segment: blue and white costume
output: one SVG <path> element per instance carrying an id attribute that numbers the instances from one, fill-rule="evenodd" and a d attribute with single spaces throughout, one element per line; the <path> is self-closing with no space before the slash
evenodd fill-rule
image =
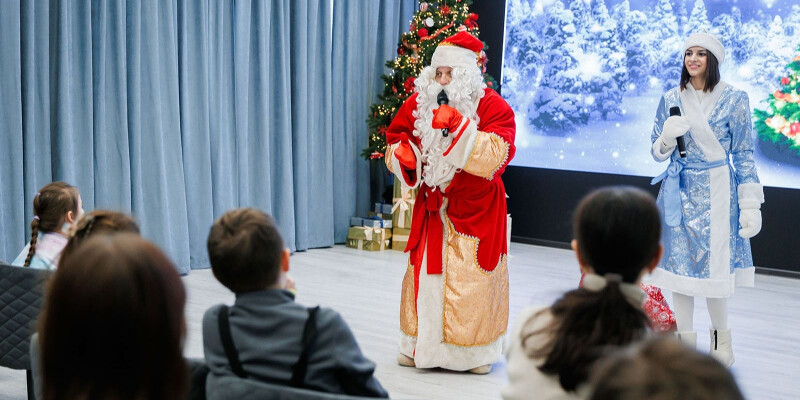
<path id="1" fill-rule="evenodd" d="M 679 87 L 665 93 L 659 104 L 651 137 L 653 144 L 651 152 L 656 161 L 670 161 L 667 171 L 653 181 L 663 180 L 656 203 L 662 211 L 664 255 L 658 267 L 645 281 L 656 286 L 686 295 L 716 298 L 727 298 L 734 292 L 734 286 L 754 286 L 754 271 L 749 237 L 755 234 L 740 229 L 739 215 L 741 209 L 758 209 L 763 201 L 763 189 L 759 181 L 752 155 L 753 149 L 751 115 L 747 93 L 720 81 L 711 92 L 696 91 L 690 83 L 682 92 Z M 687 153 L 686 158 L 681 158 L 673 148 L 666 149 L 660 137 L 671 107 L 679 107 L 689 124 L 690 130 L 684 137 Z M 760 212 L 758 223 L 760 230 Z"/>

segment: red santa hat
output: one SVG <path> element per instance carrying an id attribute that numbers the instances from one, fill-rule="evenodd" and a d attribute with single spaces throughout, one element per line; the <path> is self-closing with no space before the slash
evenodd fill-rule
<path id="1" fill-rule="evenodd" d="M 439 67 L 454 67 L 477 68 L 478 63 L 478 59 L 483 48 L 483 43 L 474 36 L 464 30 L 443 40 L 438 45 L 432 57 L 430 66 L 435 69 Z"/>

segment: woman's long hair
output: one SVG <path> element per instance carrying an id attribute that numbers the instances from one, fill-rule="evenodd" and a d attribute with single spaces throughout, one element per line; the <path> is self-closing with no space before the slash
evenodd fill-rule
<path id="1" fill-rule="evenodd" d="M 93 236 L 62 260 L 48 287 L 44 308 L 39 324 L 43 398 L 47 400 L 60 399 L 177 399 L 185 397 L 188 378 L 187 366 L 182 355 L 182 344 L 185 333 L 184 313 L 185 291 L 174 265 L 157 247 L 137 235 L 128 233 Z"/>
<path id="2" fill-rule="evenodd" d="M 549 308 L 554 320 L 549 326 L 521 337 L 524 348 L 529 357 L 545 359 L 539 369 L 544 373 L 557 375 L 561 386 L 568 391 L 573 391 L 582 383 L 586 382 L 592 364 L 598 359 L 605 347 L 624 345 L 643 338 L 650 323 L 640 307 L 636 307 L 624 297 L 619 283 L 609 281 L 606 287 L 598 292 L 581 288 L 568 292 Z M 643 270 L 659 255 L 660 217 L 652 196 L 642 190 L 629 187 L 611 187 L 597 190 L 585 197 L 577 208 L 574 218 L 574 230 L 581 258 L 599 275 L 614 274 L 620 275 L 624 283 L 636 283 Z M 527 346 L 524 341 L 544 333 L 548 339 L 544 345 L 539 348 Z"/>

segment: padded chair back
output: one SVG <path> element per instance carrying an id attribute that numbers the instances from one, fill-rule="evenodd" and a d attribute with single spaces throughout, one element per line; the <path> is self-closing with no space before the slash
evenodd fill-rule
<path id="1" fill-rule="evenodd" d="M 36 324 L 42 304 L 43 296 L 43 284 L 53 272 L 45 270 L 13 266 L 0 262 L 0 366 L 20 370 L 31 370 L 31 361 L 29 353 L 31 334 L 36 331 Z"/>
<path id="2" fill-rule="evenodd" d="M 206 400 L 258 400 L 262 399 L 283 400 L 363 400 L 371 398 L 321 392 L 262 382 L 250 379 L 246 379 L 231 375 L 220 376 L 209 372 L 206 382 Z"/>

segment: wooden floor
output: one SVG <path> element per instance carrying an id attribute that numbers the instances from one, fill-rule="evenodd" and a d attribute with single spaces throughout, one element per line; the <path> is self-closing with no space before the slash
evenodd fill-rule
<path id="1" fill-rule="evenodd" d="M 398 251 L 368 252 L 337 246 L 332 248 L 307 251 L 291 256 L 291 274 L 297 282 L 298 290 L 297 302 L 306 305 L 321 304 L 338 310 L 349 324 L 367 357 L 377 364 L 377 377 L 394 399 L 499 399 L 499 391 L 506 381 L 505 362 L 496 363 L 490 374 L 482 376 L 438 370 L 417 370 L 396 365 L 399 304 L 399 290 L 407 257 Z M 761 400 L 798 398 L 800 391 L 800 280 L 770 276 L 756 275 L 756 289 L 737 289 L 729 304 L 736 360 L 733 370 L 748 399 Z M 509 262 L 511 324 L 522 308 L 529 304 L 550 304 L 559 294 L 576 286 L 579 278 L 577 265 L 571 251 L 513 243 Z M 185 350 L 187 357 L 202 357 L 201 319 L 204 311 L 214 304 L 233 302 L 233 295 L 216 282 L 209 270 L 198 270 L 183 278 L 189 293 L 187 308 L 188 335 Z M 25 372 L 0 368 L 0 399 L 25 399 Z M 708 319 L 704 301 L 696 301 L 695 326 L 699 332 L 698 349 L 708 349 Z"/>

